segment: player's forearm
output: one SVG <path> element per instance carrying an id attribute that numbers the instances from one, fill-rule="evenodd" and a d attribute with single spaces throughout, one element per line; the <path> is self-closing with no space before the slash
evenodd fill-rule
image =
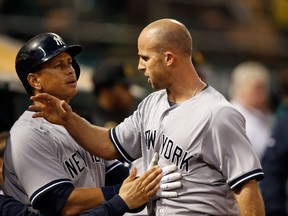
<path id="1" fill-rule="evenodd" d="M 262 196 L 258 187 L 256 180 L 251 180 L 246 184 L 245 184 L 239 192 L 235 194 L 240 213 L 241 216 L 264 216 L 265 214 L 264 202 L 263 201 Z"/>
<path id="2" fill-rule="evenodd" d="M 61 216 L 71 216 L 78 215 L 82 212 L 100 205 L 105 199 L 103 194 L 101 190 L 101 188 L 75 188 L 68 198 L 68 199 L 64 207 L 61 212 Z"/>
<path id="3" fill-rule="evenodd" d="M 67 118 L 64 126 L 70 134 L 76 141 L 80 145 L 92 154 L 105 159 L 116 159 L 120 157 L 115 147 L 112 143 L 109 137 L 109 133 L 107 128 L 105 128 L 93 125 L 75 113 L 73 111 Z"/>

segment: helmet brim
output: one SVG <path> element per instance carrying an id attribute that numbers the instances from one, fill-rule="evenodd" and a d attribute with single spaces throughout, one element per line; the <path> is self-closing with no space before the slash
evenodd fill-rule
<path id="1" fill-rule="evenodd" d="M 69 53 L 72 57 L 74 57 L 79 54 L 82 50 L 82 47 L 79 45 L 70 45 L 63 47 L 63 51 L 61 52 L 65 51 Z"/>

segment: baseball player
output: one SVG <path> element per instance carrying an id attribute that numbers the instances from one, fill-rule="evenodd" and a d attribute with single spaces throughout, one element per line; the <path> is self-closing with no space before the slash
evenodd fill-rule
<path id="1" fill-rule="evenodd" d="M 157 90 L 146 97 L 139 105 L 136 111 L 117 126 L 109 130 L 88 124 L 72 111 L 68 104 L 48 94 L 40 94 L 30 99 L 43 103 L 29 108 L 38 112 L 32 117 L 43 117 L 50 121 L 64 126 L 69 132 L 81 145 L 94 154 L 108 159 L 117 158 L 124 158 L 127 162 L 143 156 L 143 165 L 146 169 L 155 152 L 159 153 L 159 165 L 175 164 L 183 175 L 182 183 L 183 187 L 177 189 L 178 197 L 155 199 L 151 200 L 150 214 L 163 215 L 227 215 L 231 216 L 242 215 L 265 215 L 262 197 L 258 187 L 257 181 L 262 179 L 264 175 L 258 158 L 253 151 L 245 130 L 245 119 L 221 94 L 212 87 L 201 81 L 191 61 L 192 51 L 192 38 L 186 27 L 181 23 L 172 19 L 163 19 L 153 22 L 143 29 L 138 38 L 138 54 L 139 58 L 138 69 L 142 71 L 153 88 Z"/>
<path id="2" fill-rule="evenodd" d="M 32 118 L 33 112 L 25 111 L 14 124 L 10 131 L 4 158 L 4 182 L 6 193 L 27 205 L 39 210 L 43 215 L 78 215 L 83 211 L 99 205 L 105 200 L 109 200 L 117 194 L 122 182 L 129 174 L 129 169 L 117 160 L 105 160 L 86 151 L 77 144 L 64 127 L 50 123 L 41 118 L 37 119 Z M 54 33 L 42 33 L 32 38 L 21 48 L 16 57 L 16 71 L 28 94 L 32 95 L 45 92 L 49 93 L 68 103 L 77 92 L 77 83 L 80 73 L 80 67 L 74 57 L 83 49 L 78 45 L 67 45 L 61 37 Z M 115 204 L 119 209 L 128 207 L 119 196 Z M 143 195 L 151 189 L 147 188 L 143 190 Z"/>

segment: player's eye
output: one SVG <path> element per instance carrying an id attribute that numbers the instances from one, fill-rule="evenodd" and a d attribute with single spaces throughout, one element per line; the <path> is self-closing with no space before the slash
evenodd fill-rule
<path id="1" fill-rule="evenodd" d="M 55 68 L 61 68 L 62 67 L 62 63 L 59 62 L 59 63 L 54 64 L 53 67 L 53 68 L 57 69 Z"/>
<path id="2" fill-rule="evenodd" d="M 146 62 L 149 60 L 149 57 L 145 56 L 140 56 L 140 60 L 141 59 Z"/>

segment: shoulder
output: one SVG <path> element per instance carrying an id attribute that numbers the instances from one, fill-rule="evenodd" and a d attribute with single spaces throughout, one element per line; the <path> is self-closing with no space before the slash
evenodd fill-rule
<path id="1" fill-rule="evenodd" d="M 164 104 L 168 104 L 167 95 L 166 90 L 160 90 L 153 92 L 149 94 L 149 95 L 145 97 L 139 105 L 138 108 L 145 108 L 150 107 L 150 108 L 158 106 L 164 103 Z"/>
<path id="2" fill-rule="evenodd" d="M 160 100 L 164 98 L 167 98 L 167 95 L 166 90 L 162 89 L 164 90 L 159 90 L 151 93 L 147 96 L 146 97 L 143 101 L 156 101 Z"/>
<path id="3" fill-rule="evenodd" d="M 243 116 L 226 98 L 219 92 L 212 87 L 210 85 L 205 91 L 204 95 L 203 96 L 202 103 L 204 103 L 206 108 L 209 110 L 211 116 L 211 120 L 216 124 L 222 124 L 226 122 L 229 122 L 237 120 L 238 121 L 244 122 L 245 120 Z"/>
<path id="4" fill-rule="evenodd" d="M 29 148 L 29 146 L 32 148 L 36 146 L 38 148 L 42 145 L 39 143 L 47 142 L 51 143 L 50 141 L 56 137 L 61 126 L 55 125 L 48 122 L 42 118 L 32 118 L 33 112 L 27 111 L 25 111 L 19 118 L 12 127 L 10 131 L 10 136 L 9 138 L 11 143 L 15 146 L 19 146 L 19 148 Z"/>

